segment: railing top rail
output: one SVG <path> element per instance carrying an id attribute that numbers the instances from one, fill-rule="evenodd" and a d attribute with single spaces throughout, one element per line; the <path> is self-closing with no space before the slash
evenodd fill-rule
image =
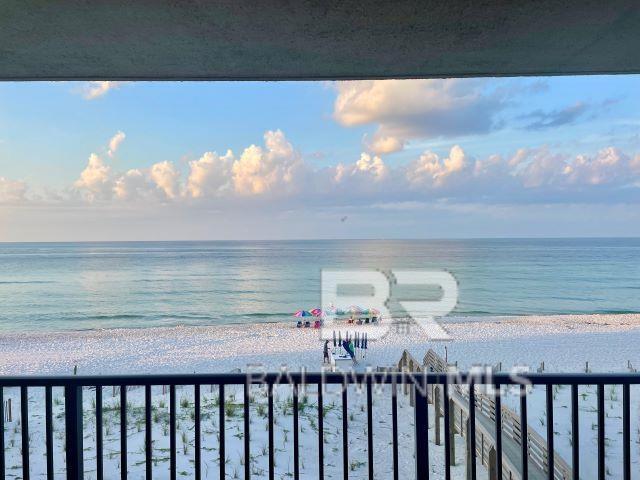
<path id="1" fill-rule="evenodd" d="M 640 373 L 520 373 L 513 375 L 507 373 L 481 374 L 464 372 L 299 372 L 265 372 L 194 374 L 177 374 L 62 376 L 0 376 L 0 386 L 73 386 L 154 385 L 171 384 L 180 385 L 213 384 L 242 385 L 248 382 L 255 384 L 315 384 L 319 383 L 336 384 L 348 384 L 372 382 L 381 384 L 404 383 L 413 383 L 417 385 L 432 384 L 460 384 L 515 385 L 528 382 L 534 385 L 583 385 L 612 384 L 623 385 L 640 384 Z"/>

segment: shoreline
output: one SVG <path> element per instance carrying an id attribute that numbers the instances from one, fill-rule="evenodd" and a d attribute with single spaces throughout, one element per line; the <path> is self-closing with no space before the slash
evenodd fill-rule
<path id="1" fill-rule="evenodd" d="M 506 323 L 521 322 L 525 320 L 530 320 L 534 322 L 558 321 L 572 323 L 584 320 L 613 319 L 611 320 L 627 318 L 640 323 L 640 311 L 614 311 L 610 312 L 568 313 L 546 313 L 540 314 L 536 313 L 520 314 L 452 314 L 442 319 L 442 324 L 447 325 L 489 323 Z M 285 320 L 264 320 L 257 322 L 242 321 L 217 324 L 197 324 L 179 323 L 163 325 L 144 326 L 140 325 L 126 326 L 113 326 L 101 328 L 90 327 L 84 328 L 41 329 L 37 331 L 29 330 L 0 330 L 0 339 L 7 336 L 58 335 L 90 334 L 96 332 L 129 331 L 133 332 L 138 331 L 188 328 L 219 329 L 245 327 L 257 327 L 261 325 L 275 325 L 284 327 L 295 326 L 296 319 Z M 404 320 L 402 317 L 395 320 Z"/>
<path id="2" fill-rule="evenodd" d="M 266 369 L 277 369 L 286 364 L 291 369 L 319 370 L 322 358 L 322 348 L 318 330 L 295 328 L 294 323 L 275 323 L 106 329 L 99 330 L 46 332 L 10 332 L 0 334 L 0 375 L 34 375 L 71 374 L 77 364 L 79 374 L 222 372 L 259 365 Z M 622 370 L 629 361 L 640 367 L 640 314 L 598 314 L 594 315 L 536 315 L 520 317 L 484 317 L 474 322 L 458 321 L 453 317 L 442 323 L 452 336 L 452 341 L 430 341 L 422 331 L 415 327 L 407 331 L 391 331 L 383 338 L 371 343 L 367 360 L 371 366 L 390 366 L 397 362 L 403 350 L 407 349 L 420 359 L 430 347 L 442 354 L 447 346 L 450 361 L 459 361 L 461 367 L 477 364 L 527 364 L 533 367 L 542 362 L 555 370 L 577 371 L 585 361 L 599 362 L 593 366 L 600 371 Z"/>

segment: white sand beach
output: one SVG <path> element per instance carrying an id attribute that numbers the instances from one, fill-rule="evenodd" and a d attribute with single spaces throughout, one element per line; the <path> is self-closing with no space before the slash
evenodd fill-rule
<path id="1" fill-rule="evenodd" d="M 70 374 L 77 364 L 79 374 L 224 372 L 259 365 L 272 369 L 285 365 L 294 370 L 304 367 L 316 371 L 322 362 L 322 344 L 317 330 L 295 328 L 293 324 L 274 323 L 195 327 L 177 327 L 138 329 L 118 329 L 48 333 L 0 333 L 0 375 L 49 374 Z M 432 341 L 417 326 L 401 333 L 392 327 L 388 335 L 380 340 L 371 342 L 367 360 L 372 366 L 396 364 L 404 348 L 420 359 L 429 347 L 444 355 L 446 345 L 450 361 L 457 361 L 461 367 L 477 364 L 502 364 L 505 369 L 512 365 L 526 365 L 537 367 L 543 360 L 548 371 L 582 371 L 588 360 L 593 371 L 627 371 L 627 362 L 640 367 L 640 314 L 619 315 L 558 315 L 550 316 L 446 318 L 443 324 L 453 338 L 450 342 Z"/>
<path id="2" fill-rule="evenodd" d="M 229 326 L 128 329 L 55 333 L 7 334 L 0 336 L 0 374 L 5 375 L 32 374 L 70 374 L 76 364 L 79 374 L 184 372 L 225 372 L 259 366 L 267 370 L 281 367 L 318 369 L 323 355 L 317 330 L 295 328 L 291 323 Z M 588 360 L 591 371 L 628 371 L 628 364 L 640 366 L 640 315 L 565 315 L 549 316 L 464 318 L 451 319 L 445 324 L 453 339 L 447 342 L 431 342 L 417 328 L 404 333 L 393 330 L 388 336 L 371 344 L 366 360 L 373 366 L 396 364 L 404 348 L 420 359 L 430 347 L 443 355 L 446 347 L 449 360 L 464 368 L 477 364 L 499 364 L 506 370 L 513 365 L 528 365 L 534 369 L 544 360 L 546 371 L 583 371 Z M 349 391 L 349 478 L 366 478 L 366 402 L 355 387 Z M 226 393 L 227 475 L 237 479 L 243 476 L 243 441 L 242 388 L 229 388 Z M 130 478 L 144 478 L 144 430 L 143 389 L 133 388 L 128 394 L 128 469 Z M 390 391 L 382 389 L 374 394 L 374 424 L 375 470 L 380 478 L 389 478 L 391 471 Z M 184 479 L 193 474 L 193 387 L 177 387 L 178 469 Z M 317 406 L 314 388 L 303 397 L 300 413 L 301 478 L 314 478 L 317 474 Z M 292 473 L 291 390 L 281 386 L 276 402 L 276 478 L 289 478 Z M 218 392 L 216 387 L 203 389 L 203 477 L 217 478 L 219 465 L 217 412 Z M 336 394 L 325 398 L 325 478 L 342 478 L 342 465 L 340 396 Z M 251 466 L 254 478 L 265 478 L 268 463 L 264 392 L 257 386 L 252 390 L 251 421 Z M 168 392 L 160 386 L 153 388 L 154 478 L 168 478 Z M 104 388 L 105 471 L 111 479 L 119 475 L 119 394 L 110 388 Z M 580 400 L 583 472 L 595 471 L 595 388 L 583 387 Z M 620 410 L 621 393 L 612 386 L 607 388 L 607 413 L 607 462 L 613 479 L 620 473 L 621 443 L 620 417 L 613 413 Z M 414 477 L 413 408 L 402 394 L 399 399 L 401 479 Z M 569 461 L 571 449 L 568 388 L 554 388 L 556 451 Z M 95 398 L 88 388 L 84 399 L 85 459 L 87 479 L 95 475 Z M 9 478 L 20 478 L 21 450 L 19 408 L 15 408 L 12 421 L 6 424 L 5 439 Z M 62 389 L 54 389 L 55 471 L 64 472 L 64 409 Z M 35 388 L 29 390 L 30 436 L 35 439 L 44 436 L 43 391 Z M 530 425 L 545 436 L 544 389 L 536 388 L 529 396 Z M 430 460 L 433 478 L 443 478 L 444 448 L 436 445 L 430 427 Z M 45 471 L 43 442 L 32 441 L 30 450 L 32 475 L 36 476 Z M 457 466 L 452 469 L 452 478 L 465 478 L 463 439 L 457 436 Z M 632 393 L 632 425 L 639 425 L 640 398 L 635 387 Z M 19 389 L 5 388 L 5 398 L 19 406 Z M 634 469 L 640 460 L 640 451 L 635 443 L 631 453 Z M 505 404 L 517 406 L 516 400 L 505 396 Z M 480 478 L 487 476 L 478 465 Z"/>

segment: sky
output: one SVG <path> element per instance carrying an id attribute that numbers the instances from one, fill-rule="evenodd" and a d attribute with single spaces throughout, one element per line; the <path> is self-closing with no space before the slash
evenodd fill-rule
<path id="1" fill-rule="evenodd" d="M 640 236 L 640 76 L 609 76 L 310 82 L 0 82 L 0 241 L 210 240 L 225 239 L 426 238 Z"/>

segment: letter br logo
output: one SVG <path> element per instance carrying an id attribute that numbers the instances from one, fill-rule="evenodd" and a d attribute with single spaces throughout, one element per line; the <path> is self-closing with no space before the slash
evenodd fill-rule
<path id="1" fill-rule="evenodd" d="M 451 337 L 436 320 L 448 314 L 455 308 L 458 298 L 458 284 L 454 276 L 448 271 L 410 269 L 394 270 L 387 274 L 377 269 L 359 269 L 355 270 L 323 269 L 321 273 L 321 307 L 325 314 L 321 335 L 323 339 L 330 339 L 339 331 L 343 336 L 355 327 L 348 322 L 356 322 L 365 315 L 358 309 L 364 306 L 364 312 L 376 311 L 385 321 L 373 323 L 366 328 L 367 337 L 372 340 L 381 338 L 387 334 L 391 325 L 392 316 L 388 307 L 393 284 L 407 285 L 436 286 L 442 295 L 436 300 L 419 299 L 407 300 L 398 300 L 398 304 L 403 308 L 409 318 L 422 328 L 431 340 L 447 340 Z M 366 287 L 367 293 L 355 292 L 344 293 L 345 287 Z"/>

